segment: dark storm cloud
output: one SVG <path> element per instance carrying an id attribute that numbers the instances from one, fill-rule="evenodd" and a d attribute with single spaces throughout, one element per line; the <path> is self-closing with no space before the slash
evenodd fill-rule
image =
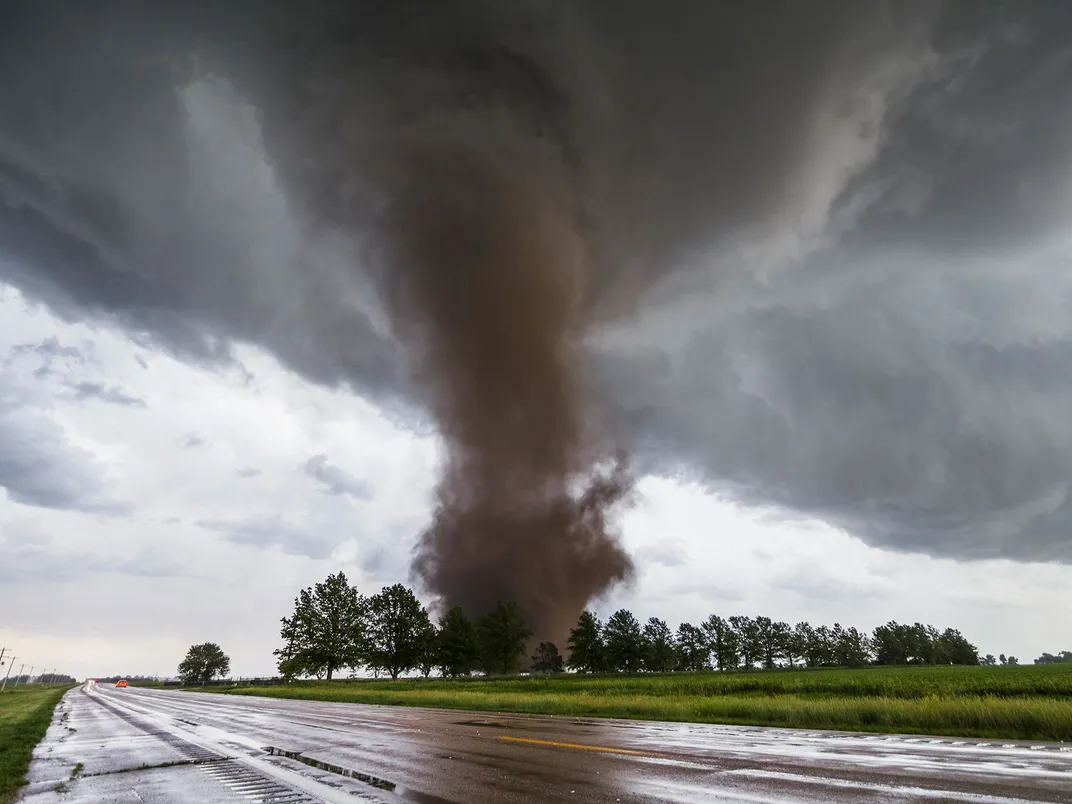
<path id="1" fill-rule="evenodd" d="M 326 455 L 320 454 L 309 458 L 303 466 L 303 472 L 323 485 L 323 492 L 334 495 L 346 495 L 358 500 L 369 500 L 372 495 L 372 488 L 368 483 L 353 476 L 339 467 L 329 463 Z"/>
<path id="2" fill-rule="evenodd" d="M 146 408 L 145 400 L 132 396 L 116 386 L 108 386 L 101 383 L 85 381 L 67 384 L 72 392 L 72 398 L 77 401 L 96 400 L 109 404 L 125 407 Z"/>
<path id="3" fill-rule="evenodd" d="M 384 200 L 440 199 L 398 173 L 397 143 L 482 142 L 512 169 L 555 186 L 584 241 L 577 310 L 564 317 L 578 342 L 600 321 L 627 332 L 620 342 L 593 346 L 591 380 L 613 408 L 609 420 L 646 470 L 695 474 L 743 499 L 815 514 L 880 545 L 952 557 L 1072 560 L 1072 473 L 1070 255 L 1063 224 L 1072 205 L 1070 5 L 1065 3 L 913 2 L 548 4 L 556 13 L 529 17 L 527 4 L 451 4 L 452 17 L 395 4 L 278 3 L 254 15 L 255 4 L 154 4 L 62 5 L 69 24 L 54 25 L 59 3 L 12 2 L 0 44 L 0 277 L 65 317 L 106 320 L 191 360 L 228 361 L 236 342 L 258 343 L 305 377 L 420 407 L 435 391 L 414 395 L 378 289 L 385 245 L 375 226 L 399 211 Z M 160 55 L 190 51 L 192 44 L 233 85 L 182 78 L 185 62 Z M 671 303 L 687 291 L 688 302 L 668 325 L 634 324 L 622 312 Z M 232 527 L 234 538 L 299 547 L 298 533 Z M 326 33 L 355 43 L 332 57 L 296 46 Z M 438 36 L 464 30 L 457 50 L 437 48 Z M 474 117 L 481 104 L 513 114 Z M 513 207 L 487 207 L 501 224 Z"/>

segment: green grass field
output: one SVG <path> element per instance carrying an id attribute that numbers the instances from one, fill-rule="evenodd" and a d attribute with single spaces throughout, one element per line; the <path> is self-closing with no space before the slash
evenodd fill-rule
<path id="1" fill-rule="evenodd" d="M 53 710 L 69 686 L 33 686 L 0 692 L 0 804 L 7 804 L 14 800 L 15 794 L 24 782 L 34 748 L 44 735 L 51 721 Z"/>
<path id="2" fill-rule="evenodd" d="M 422 706 L 497 712 L 509 712 L 890 732 L 904 732 L 1015 739 L 1072 740 L 1072 665 L 1010 667 L 917 667 L 826 670 L 585 677 L 576 675 L 492 679 L 313 682 L 300 682 L 280 687 L 216 688 L 214 692 L 375 704 Z"/>

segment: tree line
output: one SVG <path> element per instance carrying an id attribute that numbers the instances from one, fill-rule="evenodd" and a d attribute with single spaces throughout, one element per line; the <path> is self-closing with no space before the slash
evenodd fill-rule
<path id="1" fill-rule="evenodd" d="M 332 679 L 338 672 L 364 669 L 393 678 L 416 671 L 427 677 L 434 671 L 448 677 L 466 676 L 475 671 L 504 675 L 525 669 L 535 672 L 560 672 L 567 668 L 586 673 L 701 671 L 714 669 L 722 671 L 806 667 L 860 667 L 868 665 L 980 665 L 978 650 L 958 630 L 921 624 L 886 623 L 869 634 L 852 627 L 785 623 L 763 616 L 710 616 L 700 624 L 682 623 L 674 632 L 663 619 L 652 617 L 643 624 L 628 610 L 618 610 L 605 623 L 589 611 L 583 613 L 569 635 L 566 658 L 552 642 L 539 643 L 533 655 L 526 657 L 526 646 L 533 633 L 514 602 L 500 601 L 492 610 L 472 619 L 459 607 L 452 608 L 434 622 L 411 590 L 401 584 L 385 587 L 377 594 L 366 598 L 340 572 L 298 593 L 291 615 L 281 619 L 282 648 L 275 651 L 279 671 L 285 678 L 310 677 Z"/>
<path id="2" fill-rule="evenodd" d="M 435 669 L 445 676 L 459 676 L 479 669 L 490 674 L 506 674 L 519 670 L 531 632 L 515 603 L 500 602 L 494 609 L 471 621 L 461 608 L 451 608 L 435 623 L 411 590 L 401 584 L 385 587 L 377 594 L 366 598 L 340 572 L 298 593 L 291 616 L 281 619 L 281 635 L 285 647 L 275 650 L 279 671 L 286 678 L 313 676 L 330 680 L 339 671 L 366 668 L 375 675 L 386 674 L 393 678 L 417 670 L 427 677 Z"/>
<path id="3" fill-rule="evenodd" d="M 667 672 L 677 670 L 697 671 L 715 669 L 721 671 L 807 667 L 862 667 L 870 664 L 891 665 L 980 664 L 977 649 L 959 631 L 950 628 L 943 631 L 928 625 L 890 622 L 875 629 L 871 635 L 841 624 L 813 626 L 805 621 L 792 625 L 765 617 L 712 615 L 700 624 L 682 623 L 674 633 L 662 619 L 651 617 L 643 626 L 629 610 L 621 609 L 603 623 L 591 612 L 584 612 L 570 634 L 568 666 L 580 672 Z"/>
<path id="4" fill-rule="evenodd" d="M 1072 651 L 1062 651 L 1056 655 L 1045 652 L 1038 658 L 1034 660 L 1034 664 L 1038 665 L 1047 664 L 1072 664 Z"/>

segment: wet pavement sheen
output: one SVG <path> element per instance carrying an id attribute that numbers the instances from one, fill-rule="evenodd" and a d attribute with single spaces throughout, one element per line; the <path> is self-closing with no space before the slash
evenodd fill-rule
<path id="1" fill-rule="evenodd" d="M 1050 743 L 857 734 L 761 728 L 493 714 L 148 690 L 95 687 L 72 690 L 61 704 L 46 739 L 37 750 L 25 802 L 232 802 L 376 801 L 433 804 L 484 802 L 572 802 L 576 803 L 721 802 L 978 802 L 988 804 L 1072 801 L 1072 746 Z M 73 779 L 70 772 L 79 761 L 84 765 Z"/>

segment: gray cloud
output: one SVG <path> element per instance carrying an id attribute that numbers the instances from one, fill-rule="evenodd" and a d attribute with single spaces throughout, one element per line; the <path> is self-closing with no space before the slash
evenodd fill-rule
<path id="1" fill-rule="evenodd" d="M 565 111 L 547 122 L 592 205 L 583 215 L 595 266 L 591 304 L 617 328 L 591 348 L 592 381 L 645 470 L 690 473 L 741 499 L 822 517 L 877 545 L 961 558 L 1004 557 L 1072 562 L 1072 426 L 1068 422 L 1072 372 L 1071 245 L 1063 231 L 1072 188 L 1070 5 L 952 3 L 827 3 L 816 9 L 679 4 L 656 12 L 642 3 L 580 3 L 566 39 L 514 41 L 511 25 L 479 4 L 462 4 L 476 30 L 537 52 Z M 394 41 L 406 18 L 384 15 L 354 49 L 368 70 L 361 98 L 320 76 L 328 107 L 296 113 L 289 52 L 228 51 L 218 64 L 238 88 L 196 80 L 177 93 L 162 61 L 142 56 L 199 43 L 272 40 L 260 17 L 240 18 L 254 35 L 231 38 L 228 18 L 200 8 L 212 30 L 182 41 L 164 5 L 144 3 L 123 22 L 83 11 L 78 24 L 52 27 L 47 4 L 24 3 L 21 21 L 0 33 L 0 82 L 0 268 L 0 278 L 67 318 L 104 320 L 192 361 L 228 362 L 235 342 L 261 345 L 306 378 L 419 408 L 375 293 L 375 239 L 366 195 L 376 198 L 375 154 L 400 120 L 420 119 L 430 91 L 409 71 L 386 75 L 376 42 Z M 265 542 L 301 553 L 304 535 L 281 524 L 215 524 L 239 543 Z M 366 486 L 316 455 L 304 469 L 333 493 L 367 497 Z M 337 153 L 367 156 L 369 189 L 346 184 L 353 174 L 337 170 Z M 335 115 L 351 107 L 369 141 L 342 141 L 325 133 L 351 129 Z M 319 174 L 325 197 L 305 199 L 290 191 L 303 170 Z M 612 315 L 633 302 L 647 317 L 623 323 Z M 280 14 L 314 28 L 315 2 L 307 16 Z M 240 98 L 261 107 L 264 131 Z M 23 498 L 49 498 L 31 482 Z M 422 44 L 401 37 L 399 54 Z M 433 14 L 428 31 L 447 24 Z"/>
<path id="2" fill-rule="evenodd" d="M 243 479 L 249 479 L 261 475 L 261 470 L 253 467 L 244 467 L 236 471 L 237 476 Z"/>
<path id="3" fill-rule="evenodd" d="M 108 494 L 103 481 L 104 471 L 92 455 L 70 443 L 64 431 L 54 420 L 24 404 L 20 399 L 17 384 L 0 373 L 0 486 L 11 500 L 24 505 L 108 515 L 122 515 L 129 512 L 130 506 L 114 499 Z"/>
<path id="4" fill-rule="evenodd" d="M 203 437 L 195 433 L 191 433 L 180 439 L 180 446 L 187 449 L 194 449 L 204 445 L 208 442 Z"/>
<path id="5" fill-rule="evenodd" d="M 671 568 L 685 566 L 689 561 L 689 555 L 684 545 L 673 540 L 668 540 L 667 542 L 641 548 L 634 553 L 634 558 L 641 566 L 661 566 Z"/>
<path id="6" fill-rule="evenodd" d="M 114 405 L 125 407 L 145 408 L 146 404 L 144 400 L 126 393 L 116 386 L 107 386 L 101 383 L 84 381 L 69 383 L 68 387 L 72 390 L 72 398 L 77 401 L 95 400 Z"/>
<path id="7" fill-rule="evenodd" d="M 10 351 L 13 356 L 34 355 L 42 357 L 47 363 L 54 359 L 64 359 L 83 364 L 87 359 L 83 350 L 77 347 L 61 344 L 57 338 L 53 336 L 36 343 L 15 344 Z"/>
<path id="8" fill-rule="evenodd" d="M 320 482 L 324 487 L 325 492 L 334 495 L 346 495 L 359 500 L 368 500 L 372 495 L 372 487 L 366 482 L 354 477 L 340 468 L 329 464 L 326 455 L 319 454 L 309 458 L 303 466 L 303 471 L 309 476 Z"/>
<path id="9" fill-rule="evenodd" d="M 286 554 L 317 559 L 324 559 L 329 557 L 336 545 L 314 533 L 278 518 L 262 518 L 241 520 L 201 520 L 197 523 L 200 527 L 222 534 L 227 541 L 237 545 L 265 548 L 270 547 L 277 547 Z"/>
<path id="10" fill-rule="evenodd" d="M 35 546 L 8 542 L 4 549 L 5 560 L 0 567 L 0 583 L 59 583 L 84 582 L 88 576 L 105 574 L 149 578 L 185 577 L 189 573 L 174 562 L 143 551 L 135 556 L 108 558 L 88 553 L 59 553 Z"/>

